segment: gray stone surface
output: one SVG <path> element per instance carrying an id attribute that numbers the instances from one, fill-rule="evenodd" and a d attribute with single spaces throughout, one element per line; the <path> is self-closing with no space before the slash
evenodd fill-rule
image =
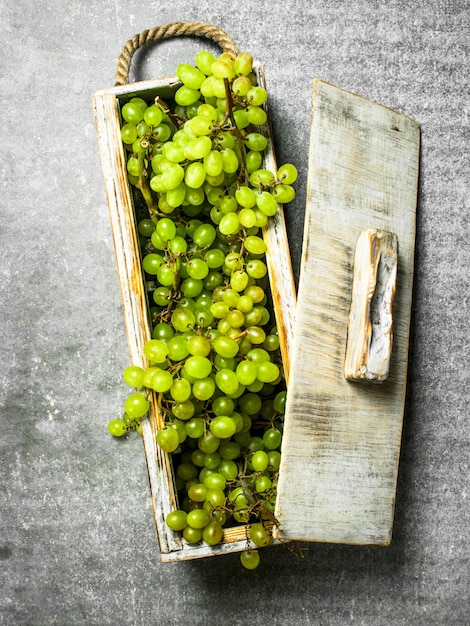
<path id="1" fill-rule="evenodd" d="M 291 2 L 176 0 L 170 3 L 68 0 L 4 0 L 0 8 L 3 62 L 0 78 L 2 156 L 0 250 L 0 385 L 1 425 L 0 624 L 40 626 L 185 624 L 240 625 L 255 623 L 341 625 L 466 625 L 470 621 L 469 532 L 469 279 L 469 42 L 470 6 L 467 0 L 392 0 L 384 4 L 373 0 L 295 0 Z M 292 161 L 300 168 L 297 198 L 288 209 L 289 233 L 295 269 L 299 271 L 308 148 L 311 78 L 318 77 L 408 114 L 422 124 L 422 152 L 414 302 L 408 399 L 405 418 L 393 544 L 387 549 L 313 544 L 302 560 L 280 547 L 264 550 L 262 566 L 251 574 L 240 569 L 237 555 L 192 562 L 160 564 L 143 452 L 138 436 L 123 442 L 111 440 L 106 431 L 107 421 L 119 412 L 126 392 L 119 375 L 127 363 L 127 348 L 91 105 L 93 91 L 113 84 L 116 61 L 123 43 L 134 34 L 155 25 L 188 20 L 209 21 L 227 30 L 241 48 L 249 50 L 265 65 L 279 162 Z M 169 41 L 138 55 L 132 78 L 171 74 L 175 62 L 192 58 L 206 45 L 190 39 Z"/>

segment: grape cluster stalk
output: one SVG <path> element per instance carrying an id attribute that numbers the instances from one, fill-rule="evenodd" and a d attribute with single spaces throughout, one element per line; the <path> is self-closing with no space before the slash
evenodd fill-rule
<path id="1" fill-rule="evenodd" d="M 126 150 L 128 178 L 134 194 L 143 273 L 150 306 L 152 337 L 143 348 L 148 367 L 130 365 L 123 373 L 124 382 L 134 390 L 125 400 L 123 418 L 110 420 L 108 431 L 117 438 L 141 427 L 141 421 L 150 409 L 149 394 L 155 391 L 163 423 L 155 438 L 161 449 L 172 455 L 180 508 L 169 513 L 165 522 L 189 544 L 204 542 L 212 546 L 223 541 L 224 528 L 244 524 L 247 529 L 247 547 L 239 556 L 244 567 L 252 570 L 259 564 L 259 549 L 272 543 L 271 527 L 275 524 L 274 511 L 286 396 L 286 386 L 269 285 L 262 230 L 281 205 L 294 199 L 297 170 L 292 164 L 283 164 L 275 173 L 264 168 L 263 154 L 267 146 L 266 90 L 255 82 L 252 56 L 244 51 L 235 58 L 226 53 L 215 58 L 209 51 L 198 52 L 194 65 L 181 63 L 175 71 L 181 85 L 170 102 L 157 97 L 151 103 L 134 96 L 122 106 L 121 137 Z"/>

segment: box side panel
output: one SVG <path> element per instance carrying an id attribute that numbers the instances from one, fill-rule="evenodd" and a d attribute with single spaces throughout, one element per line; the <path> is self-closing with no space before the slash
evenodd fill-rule
<path id="1" fill-rule="evenodd" d="M 413 272 L 419 150 L 419 126 L 408 117 L 320 81 L 315 80 L 303 257 L 299 287 L 295 343 L 288 396 L 276 514 L 282 529 L 277 535 L 288 539 L 359 544 L 388 544 L 391 538 L 405 396 Z M 367 228 L 379 228 L 397 233 L 399 250 L 397 290 L 394 306 L 394 337 L 390 373 L 386 381 L 379 385 L 351 383 L 344 378 L 344 363 L 355 244 L 359 233 Z"/>

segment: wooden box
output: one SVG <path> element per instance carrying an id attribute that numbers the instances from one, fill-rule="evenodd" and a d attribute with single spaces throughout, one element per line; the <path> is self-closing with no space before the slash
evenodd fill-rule
<path id="1" fill-rule="evenodd" d="M 125 156 L 120 134 L 120 109 L 132 96 L 139 96 L 150 102 L 158 94 L 165 101 L 172 96 L 180 85 L 174 76 L 101 90 L 94 94 L 93 103 L 103 172 L 115 249 L 131 363 L 143 367 L 143 344 L 151 338 L 149 316 L 136 232 L 135 212 L 127 178 Z M 174 561 L 244 550 L 247 544 L 247 527 L 239 526 L 224 530 L 223 542 L 214 548 L 206 544 L 196 545 L 187 544 L 177 534 L 169 530 L 165 522 L 166 515 L 176 507 L 176 497 L 170 457 L 157 446 L 155 439 L 156 432 L 162 425 L 154 393 L 149 418 L 143 421 L 143 440 L 148 470 L 153 508 L 162 561 Z M 277 324 L 281 341 L 281 350 L 286 377 L 289 369 L 289 356 L 294 334 L 295 290 L 283 213 L 281 206 L 278 212 L 270 221 L 263 233 L 267 246 L 266 258 Z M 264 158 L 264 167 L 276 172 L 271 130 L 267 124 L 268 145 Z M 254 69 L 259 85 L 264 86 L 264 75 L 260 65 L 255 64 Z"/>
<path id="2" fill-rule="evenodd" d="M 298 306 L 296 298 L 282 207 L 264 230 L 271 291 L 280 338 L 284 368 L 289 381 L 276 512 L 275 541 L 302 541 L 386 545 L 391 541 L 406 386 L 415 238 L 415 221 L 419 160 L 419 124 L 404 115 L 318 80 L 314 80 L 306 213 Z M 120 108 L 134 95 L 149 100 L 159 94 L 165 101 L 180 86 L 176 78 L 169 77 L 101 90 L 94 95 L 95 117 L 122 295 L 124 315 L 132 364 L 143 365 L 143 345 L 150 337 L 150 324 L 136 234 L 135 214 L 127 178 L 125 157 L 120 135 Z M 153 396 L 150 417 L 143 422 L 143 440 L 148 469 L 152 501 L 162 561 L 174 561 L 244 550 L 247 545 L 247 526 L 226 528 L 221 545 L 190 545 L 166 527 L 165 517 L 177 504 L 170 457 L 156 446 L 155 435 L 162 422 Z M 357 372 L 348 373 L 350 344 L 354 344 L 353 355 L 367 358 L 376 328 L 384 329 L 385 351 L 378 356 L 383 367 L 379 376 L 366 376 L 368 363 L 359 363 Z M 395 251 L 383 257 L 396 263 L 392 269 L 381 268 L 377 242 L 385 232 Z M 270 124 L 265 161 L 266 168 L 276 170 Z M 363 250 L 355 253 L 356 242 L 369 241 L 370 260 Z M 373 298 L 378 290 L 387 302 L 382 312 Z M 255 66 L 258 84 L 265 85 L 262 67 Z M 363 286 L 364 302 L 355 301 Z M 380 325 L 375 318 L 383 315 L 387 318 Z M 363 324 L 352 323 L 358 319 L 357 307 Z M 359 327 L 365 336 L 356 336 Z"/>

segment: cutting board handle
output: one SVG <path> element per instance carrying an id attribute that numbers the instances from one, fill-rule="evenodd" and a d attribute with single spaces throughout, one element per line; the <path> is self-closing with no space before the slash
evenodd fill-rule
<path id="1" fill-rule="evenodd" d="M 162 26 L 158 26 L 148 30 L 144 30 L 127 41 L 122 50 L 118 60 L 115 84 L 117 86 L 125 85 L 129 83 L 129 72 L 132 59 L 135 52 L 145 44 L 172 37 L 187 36 L 203 37 L 211 40 L 221 46 L 223 53 L 228 53 L 235 57 L 237 56 L 238 50 L 234 42 L 229 35 L 218 27 L 205 22 L 177 22 Z"/>

